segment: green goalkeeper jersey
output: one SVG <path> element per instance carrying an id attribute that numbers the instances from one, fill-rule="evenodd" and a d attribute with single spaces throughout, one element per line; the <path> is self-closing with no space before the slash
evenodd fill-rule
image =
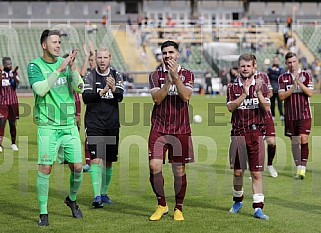
<path id="1" fill-rule="evenodd" d="M 38 126 L 41 127 L 43 126 L 55 128 L 67 128 L 75 126 L 76 123 L 75 118 L 75 103 L 73 95 L 71 82 L 72 82 L 71 72 L 68 66 L 66 70 L 62 71 L 53 86 L 43 97 L 38 95 L 34 92 L 35 101 L 34 112 L 34 116 Z M 45 80 L 49 76 L 60 66 L 64 59 L 59 57 L 55 63 L 49 63 L 45 61 L 40 57 L 35 59 L 28 64 L 28 74 L 29 82 L 31 86 L 36 82 Z"/>

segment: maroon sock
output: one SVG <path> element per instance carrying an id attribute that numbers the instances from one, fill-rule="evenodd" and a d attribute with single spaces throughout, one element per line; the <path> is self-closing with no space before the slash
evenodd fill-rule
<path id="1" fill-rule="evenodd" d="M 91 164 L 91 158 L 88 147 L 87 140 L 85 143 L 85 160 L 86 164 L 90 166 Z"/>
<path id="2" fill-rule="evenodd" d="M 294 161 L 296 165 L 297 166 L 301 165 L 301 151 L 300 144 L 292 144 L 292 152 Z"/>
<path id="3" fill-rule="evenodd" d="M 178 210 L 182 211 L 184 198 L 185 198 L 187 183 L 186 178 L 186 174 L 182 175 L 184 176 L 174 176 L 174 181 L 175 197 L 176 203 L 175 208 L 180 209 Z"/>
<path id="4" fill-rule="evenodd" d="M 244 198 L 244 195 L 240 196 L 242 197 L 237 197 L 233 196 L 233 201 L 236 202 L 242 202 Z"/>
<path id="5" fill-rule="evenodd" d="M 10 126 L 10 132 L 11 136 L 12 144 L 16 144 L 16 127 L 17 126 L 14 125 Z"/>
<path id="6" fill-rule="evenodd" d="M 164 189 L 164 179 L 161 171 L 160 173 L 154 174 L 150 173 L 150 182 L 153 190 L 156 196 L 158 201 L 158 205 L 165 206 L 166 206 L 166 203 Z"/>
<path id="7" fill-rule="evenodd" d="M 301 164 L 302 166 L 306 166 L 308 160 L 309 154 L 309 150 L 308 143 L 304 144 L 301 144 Z"/>
<path id="8" fill-rule="evenodd" d="M 259 208 L 263 209 L 264 205 L 264 203 L 262 202 L 258 203 L 252 203 L 252 206 L 255 210 L 255 208 Z"/>
<path id="9" fill-rule="evenodd" d="M 267 165 L 270 166 L 272 165 L 274 157 L 275 157 L 276 151 L 276 145 L 268 145 L 268 161 Z"/>
<path id="10" fill-rule="evenodd" d="M 4 126 L 0 125 L 0 145 L 2 145 L 3 138 L 4 134 L 4 130 L 5 130 Z"/>

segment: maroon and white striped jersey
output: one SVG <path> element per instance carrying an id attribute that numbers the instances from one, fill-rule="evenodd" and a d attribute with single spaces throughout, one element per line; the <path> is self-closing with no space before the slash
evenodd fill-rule
<path id="1" fill-rule="evenodd" d="M 189 118 L 189 103 L 182 100 L 179 96 L 176 85 L 171 85 L 169 89 L 168 94 L 162 102 L 158 105 L 155 104 L 153 109 L 151 118 L 152 126 L 151 130 L 159 132 L 166 134 L 184 134 L 191 133 L 190 123 Z M 161 66 L 157 71 L 152 72 L 149 77 L 150 89 L 152 90 L 159 89 L 165 84 L 168 77 L 167 71 Z M 179 66 L 178 73 L 182 81 L 186 88 L 193 90 L 194 80 L 194 74 L 190 71 L 186 69 Z"/>
<path id="2" fill-rule="evenodd" d="M 266 83 L 269 90 L 272 90 L 273 89 L 271 84 L 270 81 L 269 77 L 268 77 L 267 73 L 263 72 L 259 72 L 257 71 L 254 75 L 254 77 L 255 79 L 262 78 L 264 82 L 265 83 Z"/>
<path id="3" fill-rule="evenodd" d="M 265 83 L 266 83 L 269 90 L 273 90 L 272 86 L 270 82 L 270 80 L 267 74 L 268 73 L 260 72 L 256 72 L 254 75 L 254 77 L 255 79 L 262 78 L 264 82 Z M 269 124 L 273 123 L 273 117 L 271 111 L 269 111 L 265 113 L 266 118 L 265 120 L 267 124 Z"/>
<path id="4" fill-rule="evenodd" d="M 2 73 L 2 85 L 0 93 L 0 105 L 5 105 L 18 104 L 18 100 L 15 89 L 14 88 L 11 84 L 10 82 L 10 78 L 9 73 L 8 73 L 4 71 Z"/>
<path id="5" fill-rule="evenodd" d="M 265 129 L 265 122 L 266 112 L 260 107 L 259 102 L 256 91 L 256 82 L 254 78 L 249 89 L 249 94 L 243 102 L 232 114 L 231 121 L 232 127 L 231 132 L 231 136 L 243 136 L 248 132 L 254 130 L 259 130 L 264 133 Z M 227 103 L 228 103 L 237 99 L 242 95 L 243 91 L 243 84 L 239 75 L 234 82 L 229 84 L 227 90 Z M 263 82 L 262 89 L 262 93 L 265 99 L 269 101 L 268 94 L 268 89 L 267 85 Z"/>
<path id="6" fill-rule="evenodd" d="M 288 98 L 284 100 L 285 116 L 286 120 L 296 120 L 311 119 L 312 117 L 309 97 L 303 93 L 302 89 L 298 86 L 297 87 Z M 279 76 L 278 82 L 279 84 L 279 92 L 284 92 L 290 89 L 294 83 L 294 78 L 288 70 L 287 72 Z M 312 78 L 309 72 L 303 70 L 299 70 L 299 79 L 304 85 L 313 90 L 313 85 Z"/>

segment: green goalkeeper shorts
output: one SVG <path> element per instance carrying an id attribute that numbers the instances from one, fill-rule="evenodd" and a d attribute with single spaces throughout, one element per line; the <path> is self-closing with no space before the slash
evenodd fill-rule
<path id="1" fill-rule="evenodd" d="M 81 143 L 78 129 L 75 125 L 73 128 L 64 129 L 38 128 L 38 164 L 47 165 L 53 165 L 56 159 L 58 153 L 58 162 L 62 163 L 65 161 L 69 163 L 82 163 Z"/>

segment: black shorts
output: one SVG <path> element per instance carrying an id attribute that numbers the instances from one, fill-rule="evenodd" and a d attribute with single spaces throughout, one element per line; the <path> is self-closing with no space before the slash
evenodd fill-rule
<path id="1" fill-rule="evenodd" d="M 119 134 L 119 128 L 115 129 L 98 129 L 86 128 L 86 134 L 88 146 L 88 150 L 90 154 L 91 159 L 99 158 L 109 162 L 115 162 L 118 160 L 118 156 Z"/>

